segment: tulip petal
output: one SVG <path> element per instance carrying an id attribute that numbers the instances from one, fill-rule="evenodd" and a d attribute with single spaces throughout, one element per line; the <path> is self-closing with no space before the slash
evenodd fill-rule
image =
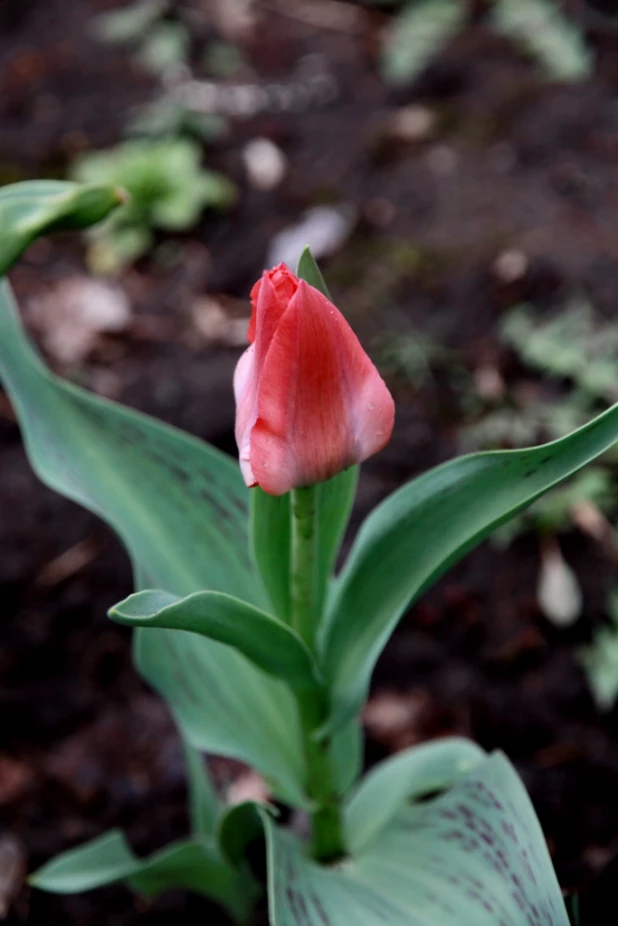
<path id="1" fill-rule="evenodd" d="M 250 435 L 258 417 L 257 400 L 257 391 L 261 368 L 278 324 L 298 286 L 298 279 L 282 264 L 270 271 L 265 271 L 262 277 L 254 286 L 251 292 L 252 312 L 248 334 L 251 345 L 240 358 L 234 374 L 234 390 L 237 408 L 235 434 L 239 452 L 239 460 L 242 474 L 248 487 L 257 485 L 252 469 L 250 454 Z"/>
<path id="2" fill-rule="evenodd" d="M 382 449 L 390 437 L 394 420 L 394 403 L 386 386 L 342 315 L 327 298 L 301 280 L 273 334 L 259 373 L 257 392 L 257 420 L 251 433 L 250 454 L 253 475 L 260 486 L 269 494 L 280 495 L 296 486 L 313 484 L 330 478 L 338 472 Z M 258 311 L 258 343 L 260 317 Z"/>
<path id="3" fill-rule="evenodd" d="M 247 336 L 250 343 L 254 342 L 256 336 L 260 335 L 260 340 L 268 346 L 281 315 L 296 291 L 299 281 L 283 263 L 270 271 L 264 271 L 262 277 L 253 287 L 250 294 L 252 309 Z"/>
<path id="4" fill-rule="evenodd" d="M 235 436 L 239 451 L 239 460 L 242 474 L 247 486 L 252 487 L 257 484 L 251 467 L 250 452 L 250 444 L 251 432 L 257 419 L 257 394 L 255 368 L 255 347 L 253 343 L 241 356 L 236 366 L 233 383 L 236 406 Z"/>

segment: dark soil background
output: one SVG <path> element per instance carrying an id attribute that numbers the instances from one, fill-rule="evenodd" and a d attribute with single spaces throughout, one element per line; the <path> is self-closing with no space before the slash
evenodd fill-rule
<path id="1" fill-rule="evenodd" d="M 335 90 L 330 100 L 296 112 L 267 112 L 230 123 L 228 135 L 208 149 L 207 160 L 233 177 L 240 189 L 239 203 L 228 216 L 207 216 L 192 233 L 177 237 L 172 260 L 144 259 L 120 278 L 135 313 L 131 329 L 120 337 L 103 337 L 87 358 L 69 368 L 49 359 L 65 376 L 187 429 L 234 453 L 231 377 L 239 350 L 199 337 L 191 325 L 191 306 L 206 294 L 216 295 L 237 315 L 247 315 L 247 292 L 263 268 L 272 235 L 317 202 L 354 205 L 358 221 L 347 242 L 324 266 L 334 295 L 373 352 L 383 332 L 409 325 L 441 341 L 470 375 L 491 360 L 508 380 L 524 375 L 497 340 L 496 325 L 504 311 L 524 298 L 546 306 L 572 288 L 585 287 L 606 317 L 618 317 L 618 41 L 607 35 L 590 36 L 599 56 L 595 79 L 565 87 L 548 83 L 522 55 L 479 25 L 466 30 L 413 86 L 395 91 L 382 84 L 376 67 L 377 37 L 386 14 L 364 11 L 347 26 L 311 26 L 301 14 L 307 4 L 258 3 L 260 23 L 243 48 L 259 84 L 292 82 L 302 55 L 315 54 Z M 129 562 L 105 526 L 40 485 L 26 462 L 13 412 L 0 392 L 0 578 L 3 586 L 0 638 L 0 837 L 19 847 L 29 871 L 58 852 L 115 826 L 125 827 L 136 850 L 147 852 L 187 832 L 181 750 L 165 708 L 132 671 L 129 635 L 106 619 L 106 608 L 130 592 Z M 572 629 L 559 632 L 541 614 L 534 596 L 540 560 L 537 539 L 524 536 L 503 553 L 486 544 L 459 565 L 407 615 L 379 663 L 367 716 L 369 761 L 431 737 L 457 732 L 510 755 L 530 790 L 565 891 L 584 890 L 586 922 L 615 922 L 615 912 L 601 913 L 598 878 L 618 851 L 618 712 L 598 713 L 576 654 L 605 616 L 606 595 L 615 580 L 613 564 L 591 540 L 573 530 L 561 545 L 584 590 L 584 615 Z M 131 109 L 154 95 L 154 84 L 124 53 L 89 37 L 90 16 L 118 5 L 110 0 L 5 0 L 0 9 L 0 181 L 6 182 L 38 176 L 60 176 L 75 153 L 117 143 Z M 390 447 L 364 468 L 354 525 L 383 496 L 403 481 L 458 452 L 459 403 L 451 378 L 442 368 L 416 390 L 400 376 L 390 378 L 399 405 L 396 431 Z M 78 926 L 215 922 L 216 915 L 203 900 L 172 894 L 146 907 L 122 887 L 62 899 L 30 890 L 16 879 L 8 924 Z M 10 275 L 27 319 L 30 305 L 65 277 L 84 271 L 81 240 L 61 235 L 36 244 Z M 275 139 L 290 160 L 287 178 L 274 192 L 259 192 L 248 185 L 240 153 L 245 143 L 258 135 Z M 415 141 L 392 140 L 392 113 L 414 102 L 432 112 L 433 127 Z M 506 250 L 526 254 L 525 272 L 506 282 L 495 263 Z M 222 782 L 232 774 L 226 762 L 214 765 Z"/>

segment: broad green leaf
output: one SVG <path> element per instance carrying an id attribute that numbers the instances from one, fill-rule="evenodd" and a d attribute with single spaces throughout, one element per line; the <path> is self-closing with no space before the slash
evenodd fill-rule
<path id="1" fill-rule="evenodd" d="M 57 229 L 85 228 L 101 221 L 117 207 L 125 202 L 126 196 L 119 187 L 99 184 L 81 185 L 67 182 L 51 181 L 28 181 L 0 187 L 0 275 L 5 274 L 32 241 L 45 232 Z"/>
<path id="2" fill-rule="evenodd" d="M 402 12 L 395 16 L 385 35 L 382 56 L 382 72 L 387 81 L 393 84 L 400 84 L 413 81 L 429 64 L 434 57 L 451 41 L 464 25 L 467 16 L 468 4 L 463 0 L 419 0 L 405 6 Z"/>
<path id="3" fill-rule="evenodd" d="M 310 652 L 295 631 L 267 613 L 232 596 L 216 592 L 198 592 L 183 598 L 161 591 L 146 590 L 132 595 L 112 608 L 108 613 L 113 620 L 135 627 L 148 627 L 188 631 L 233 647 L 263 671 L 280 679 L 296 689 L 312 688 L 319 684 L 317 668 Z"/>
<path id="4" fill-rule="evenodd" d="M 261 815 L 263 805 L 252 802 L 244 802 L 244 803 L 229 807 L 220 820 L 217 835 L 217 843 L 228 862 L 235 867 L 242 866 L 246 861 L 248 848 L 254 841 L 263 839 L 264 833 Z M 272 807 L 272 812 L 276 814 L 276 810 Z"/>
<path id="5" fill-rule="evenodd" d="M 318 532 L 318 560 L 319 604 L 320 610 L 325 604 L 330 581 L 356 496 L 360 467 L 353 466 L 326 482 L 319 484 L 317 488 Z"/>
<path id="6" fill-rule="evenodd" d="M 198 841 L 184 841 L 172 844 L 145 859 L 135 857 L 122 832 L 113 830 L 77 848 L 63 853 L 37 871 L 29 880 L 32 885 L 48 892 L 64 894 L 86 891 L 121 881 L 126 883 L 137 892 L 147 897 L 155 897 L 167 889 L 180 888 L 196 892 L 215 899 L 236 919 L 245 920 L 251 907 L 255 894 L 251 884 L 221 858 L 210 844 Z"/>
<path id="7" fill-rule="evenodd" d="M 181 737 L 185 759 L 185 765 L 187 776 L 190 821 L 192 834 L 195 839 L 211 838 L 215 831 L 221 811 L 221 807 L 215 787 L 206 764 L 205 757 L 189 743 L 181 728 Z"/>
<path id="8" fill-rule="evenodd" d="M 362 727 L 358 720 L 355 718 L 334 731 L 330 740 L 330 756 L 335 784 L 339 794 L 345 795 L 356 781 L 362 771 L 364 751 L 364 735 Z"/>
<path id="9" fill-rule="evenodd" d="M 487 537 L 492 530 L 528 506 L 531 502 L 607 450 L 618 440 L 618 404 L 579 429 L 558 441 L 530 449 L 481 453 L 462 457 L 434 469 L 405 485 L 377 507 L 364 522 L 339 579 L 332 600 L 321 648 L 323 656 L 321 664 L 332 685 L 336 723 L 354 715 L 364 701 L 373 666 L 404 610 L 457 560 Z"/>
<path id="10" fill-rule="evenodd" d="M 53 376 L 38 359 L 21 329 L 7 282 L 0 284 L 0 372 L 20 421 L 29 458 L 36 472 L 48 485 L 104 518 L 117 531 L 131 554 L 139 587 L 159 587 L 182 597 L 205 588 L 237 596 L 259 607 L 266 605 L 261 583 L 253 568 L 248 549 L 248 496 L 235 461 L 204 443 L 152 419 L 96 397 Z M 296 703 L 286 686 L 266 676 L 228 646 L 178 631 L 139 630 L 136 635 L 136 657 L 139 671 L 166 698 L 190 743 L 201 750 L 235 757 L 256 767 L 292 803 L 303 803 L 304 762 Z"/>
<path id="11" fill-rule="evenodd" d="M 575 23 L 570 21 L 553 0 L 494 0 L 491 21 L 495 28 L 520 44 L 540 61 L 550 77 L 560 80 L 582 80 L 591 74 L 594 59 L 582 33 Z"/>
<path id="12" fill-rule="evenodd" d="M 291 585 L 290 581 L 291 569 L 291 519 L 289 494 L 278 496 L 269 495 L 258 486 L 251 490 L 251 514 L 250 518 L 252 550 L 255 561 L 269 596 L 274 614 L 288 624 L 291 620 Z"/>
<path id="13" fill-rule="evenodd" d="M 268 843 L 270 921 L 273 926 L 467 926 L 568 926 L 568 917 L 541 830 L 528 797 L 516 773 L 504 757 L 497 755 L 488 758 L 441 797 L 402 810 L 369 848 L 328 869 L 309 860 L 295 837 L 277 827 L 267 814 L 263 814 Z"/>
<path id="14" fill-rule="evenodd" d="M 94 889 L 128 877 L 135 871 L 137 861 L 122 833 L 117 830 L 113 830 L 81 846 L 63 853 L 31 875 L 29 881 L 32 886 L 57 893 L 71 893 Z"/>
<path id="15" fill-rule="evenodd" d="M 347 803 L 345 820 L 347 844 L 353 854 L 357 854 L 371 844 L 390 821 L 395 818 L 400 810 L 413 800 L 451 786 L 460 778 L 485 758 L 485 753 L 471 741 L 460 738 L 452 737 L 410 748 L 382 762 L 366 775 Z"/>

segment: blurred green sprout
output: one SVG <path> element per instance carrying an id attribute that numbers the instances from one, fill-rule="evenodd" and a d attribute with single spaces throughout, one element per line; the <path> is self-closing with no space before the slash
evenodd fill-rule
<path id="1" fill-rule="evenodd" d="M 188 61 L 190 50 L 190 33 L 184 24 L 171 16 L 170 3 L 165 0 L 143 0 L 121 9 L 95 17 L 93 24 L 93 32 L 100 39 L 109 43 L 126 46 L 132 49 L 141 65 L 155 75 L 163 75 L 171 69 L 184 65 Z"/>
<path id="2" fill-rule="evenodd" d="M 509 313 L 502 327 L 502 339 L 518 353 L 524 362 L 552 377 L 571 379 L 574 386 L 590 399 L 614 403 L 618 398 L 618 323 L 597 319 L 592 306 L 585 298 L 572 299 L 564 309 L 545 320 L 539 320 L 529 306 L 518 307 Z"/>
<path id="3" fill-rule="evenodd" d="M 580 656 L 584 668 L 595 700 L 599 708 L 603 710 L 610 710 L 614 705 L 618 697 L 618 587 L 615 587 L 609 595 L 608 603 L 609 623 L 598 628 L 590 645 L 582 649 Z"/>
<path id="4" fill-rule="evenodd" d="M 88 256 L 91 267 L 96 273 L 113 273 L 147 253 L 154 244 L 154 231 L 181 232 L 194 226 L 205 208 L 226 209 L 235 200 L 235 187 L 223 174 L 201 167 L 201 146 L 188 140 L 171 139 L 148 140 L 138 139 L 127 141 L 111 149 L 85 154 L 73 165 L 73 179 L 88 183 L 110 184 L 126 189 L 130 200 L 112 215 L 107 222 L 93 232 Z"/>
<path id="5" fill-rule="evenodd" d="M 549 78 L 555 80 L 574 81 L 583 79 L 591 73 L 593 57 L 578 26 L 567 17 L 554 0 L 490 0 L 486 14 L 487 22 L 493 31 L 511 40 L 538 61 Z M 391 25 L 386 29 L 382 57 L 382 71 L 386 79 L 393 84 L 403 84 L 415 80 L 432 61 L 465 27 L 472 18 L 473 0 L 405 0 L 402 5 L 373 0 L 381 6 L 398 6 Z"/>
<path id="6" fill-rule="evenodd" d="M 500 339 L 516 353 L 522 363 L 538 372 L 565 391 L 552 401 L 537 390 L 510 389 L 499 404 L 462 429 L 460 436 L 461 448 L 467 452 L 505 447 L 522 447 L 543 439 L 555 440 L 584 423 L 595 411 L 618 398 L 618 323 L 600 318 L 586 297 L 580 296 L 571 299 L 563 308 L 543 318 L 529 305 L 517 306 L 507 313 L 500 327 Z M 493 540 L 504 547 L 523 533 L 532 531 L 542 537 L 555 536 L 573 528 L 573 514 L 580 504 L 591 505 L 607 518 L 616 514 L 618 497 L 612 465 L 616 454 L 607 454 L 602 461 L 603 465 L 587 470 L 567 485 L 550 492 L 522 514 L 495 532 Z"/>

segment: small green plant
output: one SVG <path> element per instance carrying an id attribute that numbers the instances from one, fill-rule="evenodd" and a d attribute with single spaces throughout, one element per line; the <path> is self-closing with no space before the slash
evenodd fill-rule
<path id="1" fill-rule="evenodd" d="M 187 27 L 172 14 L 170 0 L 143 0 L 118 10 L 97 16 L 93 22 L 93 32 L 101 40 L 129 48 L 141 65 L 155 75 L 163 76 L 172 69 L 184 65 L 188 60 L 190 49 L 190 35 Z"/>
<path id="2" fill-rule="evenodd" d="M 595 701 L 601 710 L 610 710 L 614 705 L 618 697 L 618 588 L 614 588 L 608 599 L 609 624 L 601 627 L 597 630 L 590 645 L 581 651 L 581 658 Z"/>
<path id="3" fill-rule="evenodd" d="M 581 297 L 572 300 L 563 308 L 547 317 L 541 317 L 529 306 L 518 306 L 507 313 L 500 327 L 500 336 L 525 365 L 543 374 L 560 395 L 551 399 L 538 387 L 506 390 L 499 403 L 462 430 L 460 438 L 463 449 L 472 450 L 522 446 L 543 438 L 556 439 L 578 427 L 608 401 L 618 399 L 618 324 L 598 319 L 588 301 Z M 614 454 L 607 454 L 599 465 L 580 474 L 567 485 L 546 494 L 518 516 L 499 528 L 492 536 L 492 543 L 505 549 L 522 534 L 535 534 L 539 541 L 541 560 L 538 598 L 541 608 L 549 619 L 565 627 L 579 616 L 581 600 L 577 579 L 562 558 L 558 536 L 575 528 L 583 529 L 612 557 L 615 545 L 611 523 L 618 509 L 618 493 L 613 464 Z"/>
<path id="4" fill-rule="evenodd" d="M 72 172 L 74 178 L 86 183 L 104 183 L 125 189 L 130 195 L 129 201 L 92 235 L 88 261 L 95 272 L 113 272 L 145 254 L 153 244 L 155 230 L 177 232 L 192 228 L 205 208 L 226 209 L 233 201 L 236 193 L 232 184 L 222 173 L 204 169 L 201 165 L 201 149 L 196 143 L 181 139 L 129 140 L 109 150 L 85 154 L 75 163 Z"/>
<path id="5" fill-rule="evenodd" d="M 195 139 L 207 143 L 214 142 L 225 134 L 227 126 L 224 118 L 214 113 L 209 113 L 192 110 L 171 95 L 162 95 L 150 103 L 138 108 L 129 121 L 125 129 L 125 136 L 129 138 L 182 138 Z"/>
<path id="6" fill-rule="evenodd" d="M 129 119 L 125 134 L 129 137 L 186 137 L 210 142 L 222 135 L 226 127 L 225 120 L 217 114 L 197 111 L 188 107 L 174 92 L 177 82 L 190 76 L 192 59 L 199 57 L 199 43 L 191 29 L 191 20 L 184 6 L 174 6 L 167 0 L 143 0 L 119 10 L 96 16 L 92 22 L 92 31 L 98 40 L 124 48 L 138 64 L 158 79 L 159 86 L 152 102 L 136 108 Z M 205 72 L 224 77 L 243 67 L 243 60 L 238 50 L 229 43 L 209 40 L 202 51 L 201 58 Z"/>
<path id="7" fill-rule="evenodd" d="M 538 60 L 550 78 L 558 80 L 581 80 L 590 73 L 593 59 L 580 31 L 553 0 L 489 0 L 485 14 L 489 25 L 498 33 L 508 37 Z M 471 18 L 472 0 L 406 0 L 386 32 L 381 66 L 386 79 L 395 84 L 412 81 L 426 68 L 431 61 L 462 29 Z"/>
<path id="8" fill-rule="evenodd" d="M 471 450 L 505 446 L 521 446 L 540 437 L 557 438 L 578 426 L 599 408 L 618 399 L 618 323 L 599 318 L 586 298 L 579 296 L 548 316 L 541 316 L 529 305 L 516 306 L 506 314 L 500 326 L 499 335 L 502 342 L 512 349 L 523 364 L 542 374 L 554 386 L 552 398 L 539 389 L 511 388 L 491 407 L 462 429 L 461 440 L 465 450 Z M 479 407 L 478 401 L 468 403 L 473 411 Z"/>
<path id="9" fill-rule="evenodd" d="M 443 363 L 448 354 L 446 350 L 427 335 L 415 328 L 409 328 L 408 330 L 396 332 L 390 331 L 381 336 L 376 343 L 379 366 L 387 377 L 401 379 L 414 388 L 420 388 L 431 378 L 433 364 Z"/>
<path id="10" fill-rule="evenodd" d="M 597 318 L 590 302 L 583 296 L 571 299 L 566 306 L 545 319 L 539 318 L 530 306 L 523 306 L 513 309 L 506 317 L 501 327 L 501 338 L 520 355 L 523 362 L 551 377 L 571 380 L 582 400 L 588 403 L 614 401 L 618 398 L 618 323 Z"/>

